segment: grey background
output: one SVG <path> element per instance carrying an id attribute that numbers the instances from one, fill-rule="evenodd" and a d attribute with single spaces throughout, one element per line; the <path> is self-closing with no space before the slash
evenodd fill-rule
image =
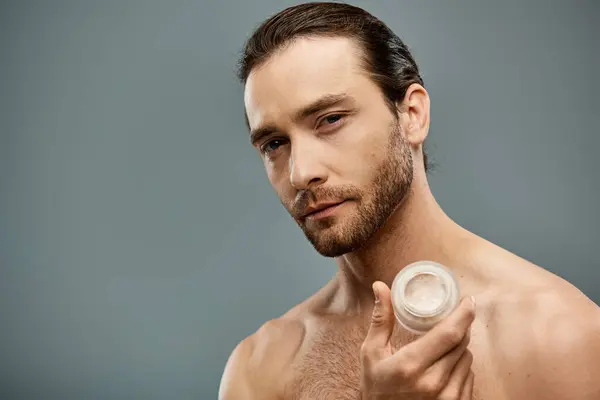
<path id="1" fill-rule="evenodd" d="M 214 399 L 226 358 L 239 340 L 321 287 L 335 272 L 335 263 L 316 254 L 281 206 L 268 183 L 259 158 L 249 144 L 243 121 L 242 89 L 234 79 L 234 64 L 244 39 L 261 20 L 293 1 L 2 1 L 0 19 L 0 399 Z M 599 190 L 595 157 L 600 143 L 598 116 L 598 75 L 599 1 L 417 2 L 413 1 L 355 1 L 383 19 L 413 48 L 432 98 L 431 156 L 439 165 L 431 180 L 434 193 L 448 214 L 467 228 L 571 281 L 595 301 L 600 302 L 598 247 L 600 243 Z"/>

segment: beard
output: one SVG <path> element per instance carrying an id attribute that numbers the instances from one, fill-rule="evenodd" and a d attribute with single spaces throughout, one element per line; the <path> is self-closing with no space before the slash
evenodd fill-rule
<path id="1" fill-rule="evenodd" d="M 350 185 L 331 187 L 319 187 L 299 191 L 294 203 L 286 207 L 316 251 L 324 257 L 337 257 L 358 250 L 368 242 L 388 220 L 402 202 L 411 187 L 413 176 L 412 156 L 409 143 L 402 136 L 399 124 L 394 123 L 391 130 L 385 158 L 376 168 L 374 177 L 369 187 L 363 189 Z M 341 216 L 334 215 L 317 220 L 313 220 L 300 217 L 311 201 L 317 203 L 330 201 L 335 202 L 345 201 L 355 205 L 354 210 Z"/>

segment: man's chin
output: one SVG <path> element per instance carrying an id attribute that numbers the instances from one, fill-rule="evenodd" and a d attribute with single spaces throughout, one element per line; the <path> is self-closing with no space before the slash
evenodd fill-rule
<path id="1" fill-rule="evenodd" d="M 322 221 L 318 224 L 301 225 L 306 238 L 307 238 L 313 247 L 321 256 L 335 258 L 357 250 L 361 247 L 363 243 L 357 239 L 361 236 L 359 232 L 353 232 L 353 228 L 352 224 L 344 223 L 339 219 L 332 219 L 328 221 Z"/>
<path id="2" fill-rule="evenodd" d="M 320 247 L 318 246 L 313 246 L 317 253 L 324 257 L 329 258 L 336 258 L 342 256 L 351 252 L 351 250 L 346 249 L 348 248 L 333 246 Z"/>
<path id="3" fill-rule="evenodd" d="M 306 235 L 309 241 L 317 252 L 322 256 L 332 258 L 339 257 L 357 250 L 360 246 L 355 243 L 328 235 L 322 235 L 318 237 Z"/>

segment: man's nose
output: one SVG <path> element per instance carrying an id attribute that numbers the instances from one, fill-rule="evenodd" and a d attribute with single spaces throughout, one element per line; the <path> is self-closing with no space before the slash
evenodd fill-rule
<path id="1" fill-rule="evenodd" d="M 313 188 L 322 184 L 327 181 L 327 170 L 323 162 L 323 154 L 317 143 L 312 140 L 304 140 L 296 141 L 292 146 L 292 153 L 290 159 L 290 181 L 293 187 L 298 190 Z"/>

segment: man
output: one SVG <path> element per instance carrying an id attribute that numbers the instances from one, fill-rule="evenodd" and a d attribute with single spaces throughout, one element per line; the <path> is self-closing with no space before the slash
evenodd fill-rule
<path id="1" fill-rule="evenodd" d="M 511 399 L 600 399 L 600 315 L 598 307 L 571 284 L 461 228 L 443 212 L 430 191 L 427 180 L 427 159 L 423 146 L 429 129 L 430 103 L 416 64 L 403 42 L 380 21 L 360 8 L 338 3 L 310 3 L 288 8 L 264 22 L 247 42 L 240 67 L 250 139 L 264 161 L 267 175 L 279 198 L 319 254 L 335 258 L 339 271 L 324 288 L 285 314 L 267 323 L 237 346 L 227 363 L 220 387 L 220 399 Z M 406 265 L 419 260 L 434 260 L 454 271 L 464 297 L 457 309 L 425 335 L 417 337 L 395 323 L 389 288 L 395 275 Z"/>

